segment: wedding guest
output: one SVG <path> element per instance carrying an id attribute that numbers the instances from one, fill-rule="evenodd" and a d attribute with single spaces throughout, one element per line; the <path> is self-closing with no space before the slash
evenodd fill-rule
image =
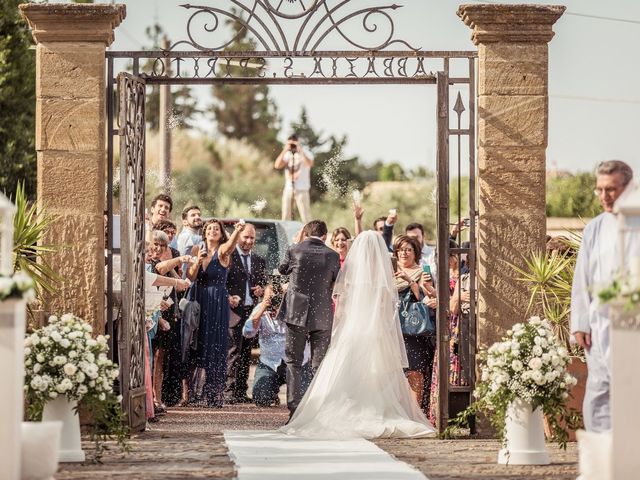
<path id="1" fill-rule="evenodd" d="M 181 215 L 183 227 L 176 239 L 175 248 L 182 254 L 189 254 L 193 246 L 199 244 L 202 240 L 201 231 L 203 222 L 201 216 L 201 211 L 199 207 L 195 205 L 187 205 L 182 211 Z"/>
<path id="2" fill-rule="evenodd" d="M 150 222 L 152 226 L 160 220 L 169 220 L 172 210 L 173 204 L 172 200 L 170 196 L 165 194 L 159 194 L 152 200 L 150 212 L 151 212 Z"/>
<path id="3" fill-rule="evenodd" d="M 188 273 L 189 280 L 198 282 L 196 298 L 201 308 L 196 365 L 204 373 L 203 394 L 202 400 L 206 406 L 220 408 L 223 404 L 223 394 L 226 382 L 229 319 L 230 313 L 229 298 L 226 282 L 232 254 L 236 246 L 239 235 L 245 227 L 244 223 L 236 223 L 232 234 L 228 236 L 221 221 L 213 218 L 203 225 L 204 243 L 193 247 L 192 254 L 197 257 L 197 261 L 189 266 Z"/>
<path id="4" fill-rule="evenodd" d="M 181 296 L 174 289 L 169 294 L 167 299 L 171 304 L 169 308 L 162 313 L 162 317 L 166 322 L 165 326 L 161 323 L 153 343 L 154 366 L 153 377 L 156 408 L 161 411 L 166 409 L 166 405 L 177 405 L 186 394 L 183 384 L 184 371 L 181 360 L 181 328 L 177 307 Z M 177 250 L 173 249 L 165 244 L 158 260 L 151 262 L 156 273 L 174 278 L 182 278 L 181 267 L 188 264 L 193 258 L 189 255 L 179 255 Z M 162 221 L 158 224 L 173 223 L 166 221 Z"/>
<path id="5" fill-rule="evenodd" d="M 339 254 L 340 258 L 340 266 L 342 266 L 345 260 L 348 250 L 349 242 L 351 239 L 351 234 L 346 228 L 342 227 L 337 227 L 333 232 L 331 238 L 331 248 Z"/>
<path id="6" fill-rule="evenodd" d="M 227 281 L 227 289 L 230 296 L 229 301 L 232 312 L 232 321 L 229 327 L 229 346 L 227 360 L 227 382 L 225 392 L 225 403 L 250 403 L 251 399 L 247 395 L 251 351 L 254 341 L 244 337 L 242 331 L 245 321 L 262 295 L 266 280 L 266 263 L 265 259 L 253 251 L 256 239 L 256 230 L 254 225 L 247 223 L 243 231 L 239 234 L 238 243 L 231 256 L 231 261 Z"/>
<path id="7" fill-rule="evenodd" d="M 432 277 L 433 284 L 436 285 L 436 278 L 437 266 L 435 253 L 435 249 L 425 243 L 425 239 L 424 228 L 422 224 L 416 222 L 412 222 L 405 227 L 405 235 L 409 236 L 416 239 L 421 247 L 421 253 L 418 262 L 421 266 L 425 265 L 429 266 Z"/>
<path id="8" fill-rule="evenodd" d="M 153 341 L 159 324 L 165 326 L 164 321 L 161 317 L 163 311 L 167 310 L 171 306 L 163 296 L 158 295 L 158 289 L 155 285 L 170 285 L 178 289 L 185 289 L 190 282 L 179 279 L 171 279 L 158 275 L 150 279 L 145 278 L 145 329 L 147 333 L 144 340 L 145 370 L 145 387 L 147 395 L 147 420 L 152 421 L 157 420 L 156 415 L 164 413 L 160 407 L 156 410 L 154 405 L 153 372 L 154 365 L 153 358 Z M 146 254 L 147 259 L 146 270 L 152 274 L 154 269 L 153 264 L 160 259 L 163 247 L 168 243 L 168 237 L 162 231 L 153 231 L 151 235 L 152 242 L 147 245 Z"/>
<path id="9" fill-rule="evenodd" d="M 461 317 L 459 314 L 459 309 L 456 305 L 457 297 L 454 301 L 453 296 L 460 278 L 460 264 L 458 254 L 454 253 L 449 253 L 449 279 L 450 309 L 448 317 L 448 322 L 449 376 L 448 381 L 450 385 L 459 386 L 468 384 L 468 380 L 461 375 L 462 369 L 459 352 L 460 346 L 460 321 L 469 317 Z M 431 386 L 429 410 L 429 418 L 435 420 L 437 414 L 439 393 L 438 395 L 438 383 L 440 380 L 438 373 L 437 357 L 434 362 L 431 380 Z M 450 240 L 449 249 L 458 248 L 458 245 L 452 240 Z M 457 308 L 451 310 L 452 306 Z"/>
<path id="10" fill-rule="evenodd" d="M 410 301 L 421 302 L 427 294 L 434 296 L 435 292 L 431 283 L 430 279 L 417 262 L 420 257 L 421 248 L 416 239 L 403 235 L 395 240 L 393 255 L 397 262 L 397 269 L 395 273 L 396 282 L 399 298 L 403 299 L 410 290 Z M 408 362 L 408 367 L 406 374 L 410 386 L 418 405 L 422 405 L 422 400 L 424 388 L 424 372 L 428 370 L 429 359 L 433 357 L 433 352 L 435 345 L 433 337 L 407 335 L 403 334 Z"/>
<path id="11" fill-rule="evenodd" d="M 586 431 L 602 432 L 611 430 L 610 392 L 611 373 L 610 368 L 610 345 L 609 340 L 610 322 L 609 309 L 599 304 L 597 293 L 598 286 L 610 284 L 620 269 L 620 253 L 616 247 L 619 243 L 618 232 L 618 220 L 613 212 L 615 203 L 631 183 L 633 176 L 633 171 L 627 163 L 617 160 L 601 162 L 597 169 L 595 192 L 604 211 L 593 219 L 586 225 L 577 258 L 573 279 L 571 305 L 571 331 L 578 345 L 584 349 L 587 363 L 588 373 L 583 408 L 583 416 Z M 639 243 L 636 235 L 630 237 L 626 246 L 627 259 L 638 255 Z"/>
<path id="12" fill-rule="evenodd" d="M 259 338 L 260 355 L 254 376 L 254 382 L 252 390 L 253 402 L 258 406 L 264 407 L 279 403 L 278 395 L 280 387 L 286 383 L 285 345 L 286 339 L 286 325 L 276 318 L 282 299 L 282 287 L 277 284 L 266 286 L 263 299 L 253 310 L 244 324 L 242 334 L 247 338 Z M 310 382 L 311 376 L 310 366 L 308 362 L 310 355 L 309 344 L 307 343 L 304 355 L 302 371 L 302 393 L 304 394 Z"/>
<path id="13" fill-rule="evenodd" d="M 373 221 L 373 229 L 380 234 L 381 234 L 390 252 L 394 251 L 393 250 L 393 232 L 394 226 L 398 219 L 397 213 L 394 209 L 390 209 L 389 213 L 387 217 L 380 217 Z"/>
<path id="14" fill-rule="evenodd" d="M 176 226 L 174 222 L 167 219 L 163 219 L 153 224 L 152 228 L 155 230 L 163 231 L 167 236 L 169 240 L 169 244 L 171 247 L 171 250 L 175 250 L 175 248 L 171 246 L 174 240 L 177 232 Z"/>
<path id="15" fill-rule="evenodd" d="M 160 194 L 153 198 L 150 211 L 151 215 L 145 214 L 145 242 L 151 242 L 151 234 L 153 230 L 153 225 L 162 220 L 166 220 L 170 219 L 173 203 L 171 197 L 165 194 Z"/>

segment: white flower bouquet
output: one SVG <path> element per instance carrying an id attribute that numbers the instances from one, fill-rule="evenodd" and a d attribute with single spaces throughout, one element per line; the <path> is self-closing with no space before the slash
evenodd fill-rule
<path id="1" fill-rule="evenodd" d="M 570 358 L 567 350 L 553 334 L 549 322 L 533 316 L 527 323 L 514 325 L 503 340 L 492 345 L 488 351 L 486 361 L 482 368 L 481 383 L 478 388 L 477 394 L 482 396 L 490 407 L 498 407 L 503 403 L 518 398 L 530 403 L 534 408 L 549 401 L 550 396 L 562 402 L 568 397 L 570 388 L 578 382 L 575 378 L 567 372 L 566 368 Z"/>
<path id="2" fill-rule="evenodd" d="M 486 413 L 501 439 L 504 440 L 505 417 L 507 408 L 512 401 L 520 399 L 531 404 L 533 410 L 541 406 L 548 422 L 554 440 L 565 448 L 568 437 L 567 427 L 573 429 L 577 428 L 580 414 L 567 408 L 565 404 L 571 389 L 578 382 L 566 369 L 570 359 L 569 352 L 555 335 L 549 322 L 534 316 L 528 322 L 515 324 L 502 340 L 493 344 L 482 358 L 481 379 L 474 393 L 477 399 L 454 423 L 466 422 L 468 417 L 482 411 Z"/>
<path id="3" fill-rule="evenodd" d="M 30 276 L 24 272 L 18 271 L 12 277 L 0 276 L 0 302 L 9 299 L 19 299 L 21 298 L 28 302 L 35 300 L 35 286 L 34 282 Z"/>
<path id="4" fill-rule="evenodd" d="M 621 276 L 621 277 L 614 279 L 612 283 L 598 291 L 598 295 L 599 299 L 602 304 L 612 303 L 622 305 L 625 312 L 633 312 L 640 304 L 640 289 L 629 276 Z"/>
<path id="5" fill-rule="evenodd" d="M 124 418 L 120 405 L 121 397 L 116 395 L 113 390 L 114 381 L 119 375 L 118 367 L 108 358 L 108 337 L 101 335 L 92 337 L 92 327 L 81 319 L 71 314 L 65 314 L 60 317 L 51 316 L 47 325 L 26 335 L 24 343 L 25 373 L 25 396 L 29 406 L 28 415 L 32 421 L 40 418 L 44 403 L 61 395 L 84 404 L 93 416 L 93 425 L 92 436 L 96 442 L 97 452 L 99 447 L 99 439 L 115 436 L 123 448 L 126 432 L 126 428 L 123 422 Z"/>
<path id="6" fill-rule="evenodd" d="M 95 396 L 100 400 L 106 400 L 107 394 L 113 393 L 113 383 L 119 374 L 117 367 L 107 357 L 107 337 L 100 335 L 93 339 L 92 334 L 92 327 L 79 318 L 68 313 L 60 317 L 50 316 L 48 325 L 25 337 L 25 392 L 30 400 L 36 399 L 44 402 L 59 395 L 65 395 L 71 400 L 81 401 L 85 396 Z"/>

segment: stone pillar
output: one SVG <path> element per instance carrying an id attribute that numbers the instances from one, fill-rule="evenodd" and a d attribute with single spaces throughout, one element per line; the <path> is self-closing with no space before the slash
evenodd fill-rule
<path id="1" fill-rule="evenodd" d="M 545 200 L 546 151 L 548 135 L 548 43 L 555 35 L 551 28 L 565 10 L 563 6 L 473 4 L 459 6 L 458 15 L 472 30 L 472 40 L 478 47 L 478 168 L 479 200 L 478 255 L 478 347 L 486 347 L 499 339 L 511 325 L 524 319 L 530 292 L 516 280 L 517 276 L 504 261 L 523 266 L 523 255 L 544 248 L 546 231 Z"/>
<path id="2" fill-rule="evenodd" d="M 45 313 L 74 313 L 93 325 L 97 332 L 104 332 L 104 265 L 105 153 L 105 49 L 114 40 L 114 29 L 125 16 L 125 5 L 59 4 L 22 4 L 19 8 L 32 30 L 36 43 L 36 114 L 37 188 L 38 204 L 58 218 L 54 226 L 45 233 L 42 243 L 64 246 L 48 257 L 53 269 L 62 276 L 62 281 L 56 293 L 48 297 L 43 306 Z"/>

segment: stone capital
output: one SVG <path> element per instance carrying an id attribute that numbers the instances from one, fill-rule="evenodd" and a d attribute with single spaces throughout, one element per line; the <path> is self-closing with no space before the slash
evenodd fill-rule
<path id="1" fill-rule="evenodd" d="M 527 5 L 505 4 L 466 4 L 459 7 L 457 13 L 464 23 L 472 29 L 472 40 L 475 45 L 500 42 L 505 43 L 547 43 L 553 38 L 554 34 L 552 27 L 565 11 L 566 7 L 559 5 Z"/>
<path id="2" fill-rule="evenodd" d="M 19 8 L 22 16 L 26 19 L 32 31 L 33 37 L 37 43 L 57 42 L 72 42 L 76 43 L 87 42 L 103 43 L 107 47 L 114 41 L 114 29 L 119 25 L 126 15 L 126 6 L 121 4 L 113 5 L 83 4 L 21 4 Z"/>

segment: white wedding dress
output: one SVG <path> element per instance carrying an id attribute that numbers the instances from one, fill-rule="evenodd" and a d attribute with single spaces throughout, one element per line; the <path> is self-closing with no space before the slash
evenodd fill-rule
<path id="1" fill-rule="evenodd" d="M 407 358 L 399 322 L 397 305 L 398 297 L 388 252 L 381 235 L 368 230 L 356 238 L 348 254 L 334 289 L 337 305 L 331 343 L 326 355 L 304 397 L 289 423 L 281 428 L 282 432 L 295 436 L 332 439 L 393 437 L 398 438 L 431 436 L 435 430 L 417 405 L 403 372 L 403 367 L 407 367 Z"/>

